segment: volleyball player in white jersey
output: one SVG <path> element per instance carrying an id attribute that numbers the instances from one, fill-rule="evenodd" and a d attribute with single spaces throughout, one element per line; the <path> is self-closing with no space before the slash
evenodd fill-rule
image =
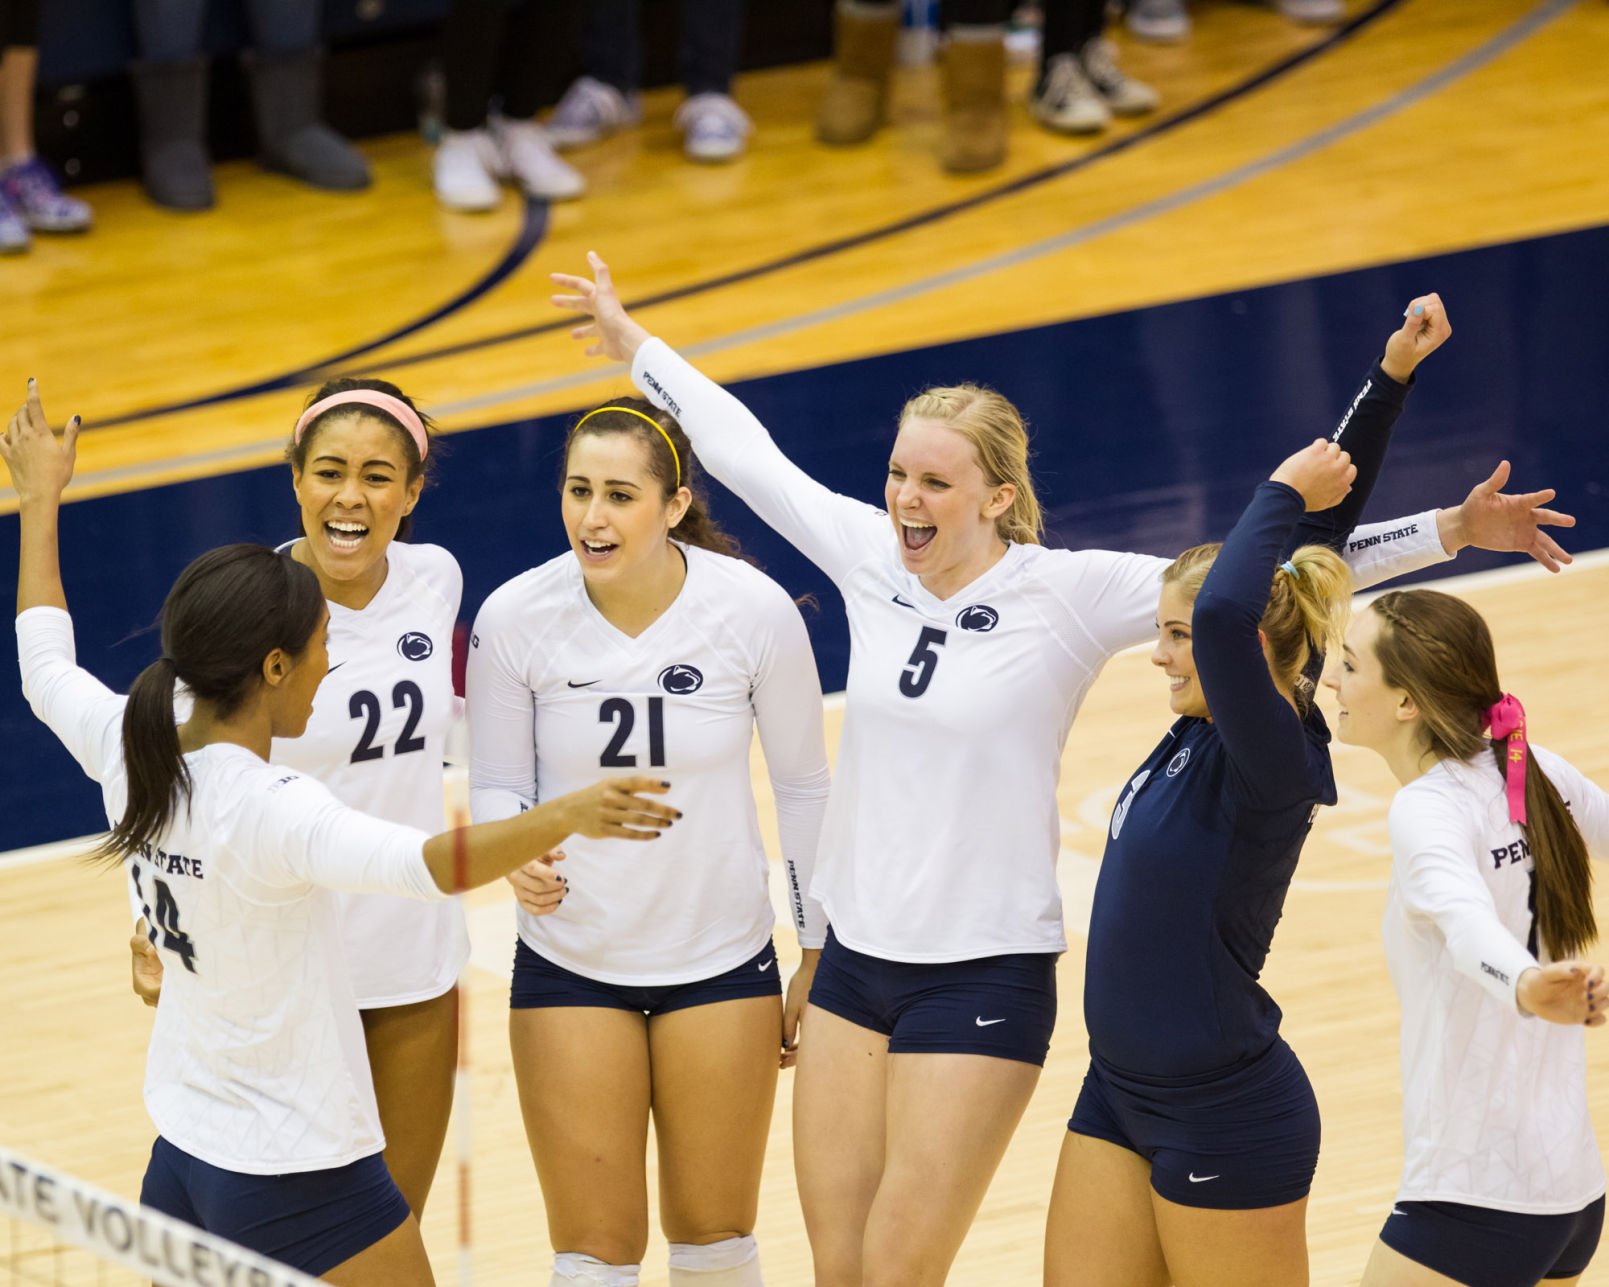
<path id="1" fill-rule="evenodd" d="M 942 1282 L 1040 1074 L 1055 1016 L 1054 957 L 1066 948 L 1054 868 L 1060 838 L 1056 794 L 1062 749 L 1085 691 L 1110 655 L 1151 635 L 1163 559 L 1109 552 L 1043 549 L 1021 418 L 1002 396 L 970 386 L 930 391 L 907 404 L 888 465 L 884 512 L 823 488 L 786 459 L 749 411 L 626 316 L 601 259 L 589 254 L 594 280 L 555 273 L 557 306 L 592 315 L 573 335 L 596 343 L 587 351 L 629 361 L 637 387 L 679 419 L 711 473 L 827 573 L 843 593 L 852 639 L 844 732 L 813 885 L 831 926 L 809 999 L 795 1091 L 795 1162 L 819 1285 Z M 1489 480 L 1462 507 L 1357 529 L 1344 554 L 1357 583 L 1366 584 L 1447 558 L 1478 518 L 1480 543 L 1528 549 L 1540 543 L 1530 498 L 1498 498 Z"/>
<path id="2" fill-rule="evenodd" d="M 129 864 L 130 878 L 147 902 L 167 969 L 149 1052 L 145 1099 L 159 1132 L 142 1187 L 142 1202 L 310 1274 L 339 1283 L 428 1283 L 432 1279 L 415 1219 L 381 1159 L 383 1139 L 330 889 L 372 891 L 429 900 L 500 877 L 573 831 L 649 840 L 676 812 L 632 792 L 664 790 L 654 778 L 618 779 L 545 802 L 517 819 L 440 835 L 370 817 L 342 804 L 318 782 L 267 760 L 272 742 L 301 734 L 328 666 L 328 612 L 315 575 L 288 556 L 250 544 L 224 547 L 199 557 L 179 576 L 162 610 L 162 656 L 141 673 L 124 699 L 77 667 L 57 548 L 59 501 L 72 472 L 77 420 L 57 444 L 30 381 L 30 397 L 0 440 L 21 505 L 17 632 L 23 689 L 32 706 L 101 789 L 112 831 L 97 854 Z M 189 718 L 176 723 L 173 693 L 181 682 L 192 696 Z"/>
<path id="3" fill-rule="evenodd" d="M 627 847 L 596 839 L 571 842 L 563 868 L 568 890 L 558 911 L 537 920 L 521 906 L 511 1000 L 511 1041 L 528 1137 L 543 1191 L 555 1258 L 554 1284 L 635 1285 L 647 1239 L 645 1152 L 650 1111 L 656 1127 L 661 1221 L 669 1245 L 671 1287 L 758 1287 L 762 1280 L 753 1227 L 779 1063 L 791 1064 L 793 1037 L 825 932 L 824 917 L 807 895 L 828 785 L 819 676 L 798 607 L 715 526 L 695 489 L 693 452 L 674 418 L 643 400 L 627 397 L 582 415 L 566 442 L 561 509 L 572 549 L 506 583 L 490 596 L 475 620 L 468 671 L 472 808 L 477 819 L 506 817 L 606 771 L 667 773 L 690 817 L 645 868 Z M 785 880 L 804 959 L 782 1002 L 765 857 L 750 780 L 750 744 L 757 728 L 775 796 Z"/>
<path id="4" fill-rule="evenodd" d="M 1605 1022 L 1604 969 L 1576 958 L 1597 940 L 1588 854 L 1609 858 L 1609 794 L 1557 755 L 1528 743 L 1524 708 L 1501 688 L 1490 632 L 1478 612 L 1459 599 L 1426 589 L 1385 593 L 1352 620 L 1341 666 L 1327 681 L 1338 692 L 1340 740 L 1378 751 L 1402 786 L 1389 808 L 1393 868 L 1383 930 L 1388 966 L 1400 1001 L 1405 1161 L 1401 1185 L 1365 1271 L 1363 1287 L 1421 1287 L 1452 1282 L 1478 1287 L 1520 1287 L 1578 1282 L 1597 1246 L 1604 1219 L 1605 1174 L 1586 1099 L 1585 1028 Z"/>
<path id="5" fill-rule="evenodd" d="M 460 606 L 462 575 L 454 557 L 440 546 L 407 543 L 411 518 L 433 463 L 428 422 L 400 389 L 386 381 L 341 379 L 325 383 L 307 402 L 287 449 L 303 536 L 285 549 L 317 575 L 330 611 L 331 676 L 321 685 L 306 734 L 272 747 L 272 760 L 317 777 L 351 808 L 431 832 L 444 828 L 443 747 L 454 713 L 452 640 Z M 387 1143 L 386 1163 L 416 1215 L 421 1215 L 437 1168 L 451 1107 L 457 1040 L 454 986 L 469 953 L 462 908 L 456 901 L 426 903 L 382 893 L 338 894 L 339 916 Z M 149 940 L 136 932 L 136 990 L 155 1005 L 160 970 Z M 534 896 L 555 907 L 561 887 L 550 866 L 537 860 L 522 879 L 539 887 Z"/>

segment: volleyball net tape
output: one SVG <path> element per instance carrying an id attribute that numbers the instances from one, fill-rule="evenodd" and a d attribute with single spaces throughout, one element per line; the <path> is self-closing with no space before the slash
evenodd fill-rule
<path id="1" fill-rule="evenodd" d="M 71 1287 L 76 1284 L 154 1282 L 160 1287 L 312 1287 L 318 1280 L 13 1151 L 0 1146 L 0 1215 L 9 1227 L 0 1243 L 0 1272 L 8 1274 L 6 1282 Z M 120 1266 L 131 1272 L 124 1274 L 109 1266 Z"/>

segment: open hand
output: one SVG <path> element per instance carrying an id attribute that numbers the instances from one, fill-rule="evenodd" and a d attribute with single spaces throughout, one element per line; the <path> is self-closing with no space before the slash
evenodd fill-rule
<path id="1" fill-rule="evenodd" d="M 1413 299 L 1405 310 L 1403 324 L 1388 339 L 1381 367 L 1388 376 L 1400 383 L 1407 383 L 1417 365 L 1437 349 L 1452 334 L 1445 307 L 1438 294 L 1432 293 Z"/>
<path id="2" fill-rule="evenodd" d="M 1313 443 L 1287 458 L 1271 475 L 1271 481 L 1280 482 L 1292 487 L 1300 493 L 1308 512 L 1327 510 L 1338 504 L 1350 491 L 1357 474 L 1349 454 L 1333 442 L 1317 438 Z"/>
<path id="3" fill-rule="evenodd" d="M 1607 1017 L 1603 966 L 1571 959 L 1528 969 L 1519 978 L 1516 998 L 1522 1010 L 1550 1022 L 1569 1025 L 1601 1026 Z"/>
<path id="4" fill-rule="evenodd" d="M 10 470 L 13 485 L 23 506 L 35 501 L 58 502 L 72 476 L 76 458 L 76 444 L 81 422 L 77 415 L 69 419 L 59 442 L 51 429 L 42 408 L 36 381 L 30 378 L 25 402 L 11 418 L 5 433 L 0 436 L 0 454 Z"/>
<path id="5" fill-rule="evenodd" d="M 592 320 L 571 330 L 571 337 L 579 341 L 588 341 L 587 356 L 602 356 L 629 363 L 649 336 L 646 330 L 630 318 L 616 293 L 608 266 L 596 253 L 589 251 L 587 256 L 592 278 L 559 273 L 549 274 L 555 285 L 573 293 L 552 295 L 552 303 L 560 309 L 589 315 Z"/>
<path id="6" fill-rule="evenodd" d="M 670 788 L 668 783 L 648 777 L 622 777 L 602 781 L 564 797 L 569 831 L 593 838 L 639 840 L 653 840 L 682 814 L 669 805 L 645 798 L 649 795 L 662 795 Z"/>
<path id="7" fill-rule="evenodd" d="M 1510 495 L 1500 491 L 1510 477 L 1510 463 L 1504 459 L 1489 478 L 1476 485 L 1458 508 L 1438 512 L 1438 530 L 1447 552 L 1455 554 L 1467 545 L 1490 551 L 1526 553 L 1552 573 L 1574 560 L 1542 527 L 1547 526 L 1574 527 L 1575 517 L 1545 507 L 1557 496 L 1553 489 Z"/>

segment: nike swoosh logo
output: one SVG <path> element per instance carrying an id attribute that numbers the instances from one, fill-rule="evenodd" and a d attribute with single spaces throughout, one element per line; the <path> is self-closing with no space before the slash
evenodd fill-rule
<path id="1" fill-rule="evenodd" d="M 1213 1180 L 1220 1178 L 1220 1174 L 1197 1177 L 1192 1171 L 1188 1176 L 1190 1183 L 1198 1183 Z"/>
<path id="2" fill-rule="evenodd" d="M 1390 1212 L 1390 1216 L 1402 1216 L 1408 1214 L 1398 1208 L 1394 1207 Z"/>
<path id="3" fill-rule="evenodd" d="M 760 972 L 766 972 L 775 962 L 776 958 L 773 958 L 757 966 Z"/>
<path id="4" fill-rule="evenodd" d="M 567 681 L 568 687 L 572 689 L 584 688 L 600 682 L 598 679 L 593 681 L 587 681 L 583 683 L 578 683 L 574 681 Z"/>
<path id="5" fill-rule="evenodd" d="M 975 1019 L 976 1026 L 983 1027 L 990 1026 L 1000 1023 L 1005 1022 L 1005 1018 L 986 1020 L 980 1016 Z"/>
<path id="6" fill-rule="evenodd" d="M 342 662 L 328 665 L 326 674 L 331 673 L 348 663 L 342 660 Z"/>
<path id="7" fill-rule="evenodd" d="M 892 602 L 899 605 L 915 610 L 915 605 L 907 601 L 897 594 L 892 595 Z"/>

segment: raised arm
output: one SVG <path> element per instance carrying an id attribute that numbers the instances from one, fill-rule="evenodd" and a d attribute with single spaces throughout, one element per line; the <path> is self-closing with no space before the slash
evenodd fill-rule
<path id="1" fill-rule="evenodd" d="M 1279 807 L 1307 797 L 1311 791 L 1303 725 L 1288 695 L 1279 690 L 1270 672 L 1259 631 L 1275 575 L 1291 534 L 1306 508 L 1318 509 L 1339 498 L 1352 479 L 1349 459 L 1335 444 L 1318 442 L 1284 462 L 1269 481 L 1259 484 L 1248 507 L 1224 543 L 1197 596 L 1191 620 L 1192 648 L 1203 695 L 1237 772 L 1239 784 L 1251 800 L 1268 807 Z"/>
<path id="2" fill-rule="evenodd" d="M 838 494 L 812 479 L 782 453 L 764 427 L 743 404 L 631 319 L 618 298 L 607 266 L 594 252 L 587 256 L 594 278 L 552 273 L 554 283 L 572 293 L 553 296 L 555 306 L 589 315 L 592 320 L 574 329 L 573 337 L 590 342 L 588 356 L 605 356 L 629 363 L 633 380 L 644 396 L 676 417 L 708 472 L 747 503 L 754 512 L 838 583 L 866 555 L 870 542 L 892 539 L 887 518 L 874 507 Z"/>
<path id="3" fill-rule="evenodd" d="M 16 628 L 22 689 L 34 712 L 63 743 L 88 776 L 101 782 L 109 763 L 121 752 L 120 726 L 125 700 L 76 665 L 75 641 L 60 573 L 58 537 L 60 501 L 73 472 L 79 419 L 73 416 L 59 442 L 47 424 L 34 379 L 29 380 L 26 402 L 11 419 L 0 441 L 0 455 L 8 465 L 19 500 L 19 555 Z"/>
<path id="4" fill-rule="evenodd" d="M 1409 393 L 1417 366 L 1452 335 L 1446 312 L 1440 297 L 1434 293 L 1412 300 L 1404 312 L 1402 324 L 1389 336 L 1382 356 L 1369 370 L 1329 438 L 1349 454 L 1358 473 L 1352 490 L 1334 507 L 1305 515 L 1294 530 L 1287 553 L 1304 544 L 1322 544 L 1341 552 L 1368 502 L 1380 474 L 1395 425 Z"/>

